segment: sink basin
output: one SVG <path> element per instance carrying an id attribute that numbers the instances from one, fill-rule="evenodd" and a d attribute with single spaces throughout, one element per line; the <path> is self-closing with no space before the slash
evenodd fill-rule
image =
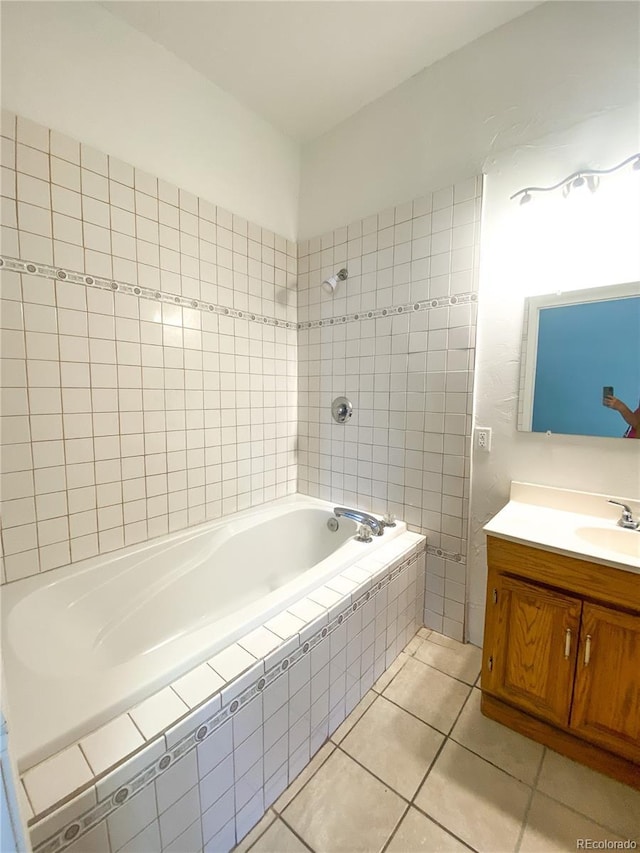
<path id="1" fill-rule="evenodd" d="M 580 527 L 575 530 L 575 534 L 586 542 L 599 548 L 640 559 L 640 531 L 615 527 L 610 528 L 598 527 Z"/>
<path id="2" fill-rule="evenodd" d="M 607 565 L 640 575 L 640 531 L 618 527 L 616 521 L 619 512 L 608 505 L 610 496 L 513 482 L 509 502 L 482 528 L 490 535 L 602 565 Z M 640 499 L 616 496 L 615 500 L 631 507 L 635 515 L 640 515 Z"/>

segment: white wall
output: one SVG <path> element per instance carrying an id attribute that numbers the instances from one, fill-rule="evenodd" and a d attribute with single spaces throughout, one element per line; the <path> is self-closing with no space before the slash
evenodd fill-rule
<path id="1" fill-rule="evenodd" d="M 537 195 L 524 207 L 508 197 L 527 185 L 550 185 L 581 166 L 599 168 L 611 166 L 640 150 L 640 110 L 637 105 L 536 141 L 534 145 L 516 147 L 498 157 L 485 181 L 475 396 L 475 422 L 494 430 L 491 454 L 473 453 L 468 570 L 468 631 L 472 642 L 481 643 L 486 575 L 486 546 L 482 525 L 507 502 L 511 480 L 637 498 L 640 493 L 640 458 L 638 442 L 614 438 L 538 434 L 516 431 L 522 323 L 526 296 L 640 280 L 640 173 L 629 168 L 604 179 L 596 192 Z M 618 416 L 621 436 L 627 424 Z"/>
<path id="2" fill-rule="evenodd" d="M 427 69 L 369 105 L 336 128 L 303 147 L 299 237 L 304 239 L 417 196 L 428 190 L 490 170 L 493 154 L 579 122 L 592 115 L 604 114 L 638 98 L 639 8 L 635 3 L 604 2 L 549 2 L 510 22 Z"/>
<path id="3" fill-rule="evenodd" d="M 94 3 L 19 2 L 2 4 L 2 106 L 83 141 L 291 239 L 295 238 L 299 174 L 299 151 L 297 145 L 165 49 Z"/>

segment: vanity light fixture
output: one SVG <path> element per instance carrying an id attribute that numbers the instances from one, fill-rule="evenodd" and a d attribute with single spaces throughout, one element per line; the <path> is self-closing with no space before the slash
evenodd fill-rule
<path id="1" fill-rule="evenodd" d="M 524 188 L 513 194 L 510 198 L 512 200 L 520 197 L 520 205 L 525 204 L 532 200 L 532 193 L 539 192 L 551 192 L 561 187 L 565 196 L 574 188 L 580 188 L 586 184 L 592 193 L 597 189 L 599 182 L 599 176 L 610 174 L 619 170 L 631 163 L 633 170 L 640 171 L 640 153 L 636 153 L 610 169 L 598 170 L 581 170 L 570 175 L 553 185 L 546 187 L 537 187 L 533 186 Z"/>

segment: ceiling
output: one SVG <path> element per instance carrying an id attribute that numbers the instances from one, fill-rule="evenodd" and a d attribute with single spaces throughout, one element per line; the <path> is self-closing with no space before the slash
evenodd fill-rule
<path id="1" fill-rule="evenodd" d="M 100 5 L 159 43 L 288 136 L 300 142 L 317 137 L 437 60 L 540 4 L 520 0 L 327 0 L 108 0 Z"/>

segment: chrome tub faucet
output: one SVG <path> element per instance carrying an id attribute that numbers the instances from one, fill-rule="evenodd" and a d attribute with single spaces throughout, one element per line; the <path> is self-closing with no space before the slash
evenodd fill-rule
<path id="1" fill-rule="evenodd" d="M 358 523 L 366 525 L 371 528 L 372 533 L 377 536 L 383 535 L 384 531 L 384 525 L 374 516 L 370 514 L 353 509 L 342 507 L 335 507 L 334 512 L 337 517 L 346 517 Z"/>

